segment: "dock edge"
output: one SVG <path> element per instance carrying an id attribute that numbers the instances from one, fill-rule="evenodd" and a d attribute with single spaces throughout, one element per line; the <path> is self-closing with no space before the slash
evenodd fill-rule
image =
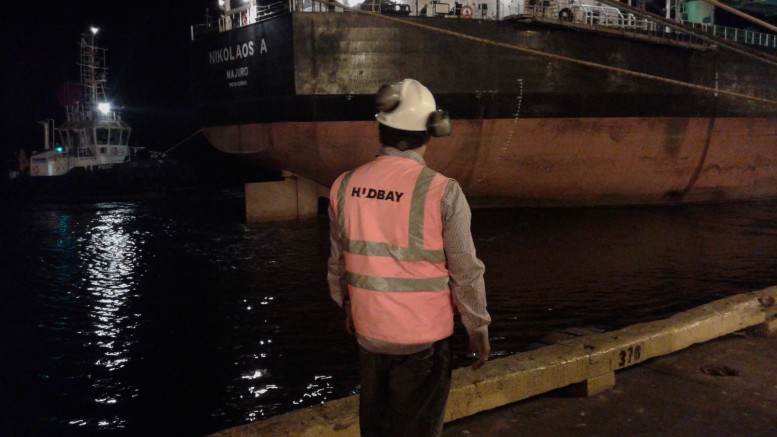
<path id="1" fill-rule="evenodd" d="M 574 386 L 588 396 L 614 387 L 615 372 L 659 356 L 665 355 L 748 328 L 756 335 L 774 336 L 777 332 L 777 285 L 757 291 L 739 294 L 691 309 L 661 320 L 636 324 L 619 330 L 594 334 L 567 340 L 534 350 L 492 360 L 478 372 L 463 368 L 455 369 L 445 418 L 447 422 L 526 399 L 561 387 Z M 358 394 L 217 432 L 212 436 L 225 437 L 263 436 L 306 437 L 334 437 L 359 436 L 358 415 Z"/>

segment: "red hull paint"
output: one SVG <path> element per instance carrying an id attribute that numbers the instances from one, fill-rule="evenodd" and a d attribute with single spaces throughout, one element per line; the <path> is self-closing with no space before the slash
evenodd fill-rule
<path id="1" fill-rule="evenodd" d="M 660 204 L 752 200 L 777 197 L 777 120 L 766 118 L 668 118 L 585 118 L 455 120 L 453 137 L 432 140 L 426 156 L 429 166 L 459 181 L 475 206 L 586 206 Z M 327 186 L 341 173 L 371 159 L 379 147 L 376 122 L 372 121 L 344 122 L 288 122 L 204 127 L 203 131 L 209 142 L 221 151 L 239 156 L 261 167 L 287 170 Z"/>

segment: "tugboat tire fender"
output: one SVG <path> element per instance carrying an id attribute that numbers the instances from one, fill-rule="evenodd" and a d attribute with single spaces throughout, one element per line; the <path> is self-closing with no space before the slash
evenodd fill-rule
<path id="1" fill-rule="evenodd" d="M 560 10 L 559 15 L 559 20 L 562 21 L 572 21 L 573 19 L 573 14 L 570 8 L 564 8 Z"/>
<path id="2" fill-rule="evenodd" d="M 462 18 L 472 18 L 474 14 L 473 6 L 469 5 L 464 5 L 461 9 L 460 14 Z"/>

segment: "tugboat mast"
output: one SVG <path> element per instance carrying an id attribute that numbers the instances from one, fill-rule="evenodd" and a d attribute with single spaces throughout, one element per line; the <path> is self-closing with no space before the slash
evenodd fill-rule
<path id="1" fill-rule="evenodd" d="M 99 117 L 110 116 L 112 112 L 106 94 L 107 72 L 106 53 L 107 49 L 95 46 L 96 36 L 100 29 L 91 26 L 89 33 L 83 35 L 80 42 L 81 56 L 78 64 L 80 68 L 81 82 L 84 97 L 83 108 L 83 115 L 90 120 L 95 120 Z M 79 111 L 77 106 L 68 110 L 68 121 L 77 121 Z"/>

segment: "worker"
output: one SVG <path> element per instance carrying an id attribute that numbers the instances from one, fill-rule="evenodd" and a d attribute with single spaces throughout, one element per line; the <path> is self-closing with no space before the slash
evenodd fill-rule
<path id="1" fill-rule="evenodd" d="M 360 430 L 363 437 L 438 436 L 442 430 L 445 408 L 451 381 L 451 336 L 454 330 L 454 308 L 458 310 L 476 359 L 471 367 L 476 370 L 487 362 L 490 351 L 488 328 L 491 319 L 487 311 L 482 262 L 477 258 L 470 230 L 471 210 L 458 183 L 426 167 L 423 157 L 430 137 L 451 135 L 451 123 L 447 113 L 437 109 L 433 94 L 415 79 L 382 86 L 376 95 L 377 119 L 382 149 L 374 160 L 338 177 L 331 188 L 329 205 L 331 252 L 327 267 L 331 298 L 345 310 L 346 330 L 355 336 L 359 346 L 360 374 Z"/>

